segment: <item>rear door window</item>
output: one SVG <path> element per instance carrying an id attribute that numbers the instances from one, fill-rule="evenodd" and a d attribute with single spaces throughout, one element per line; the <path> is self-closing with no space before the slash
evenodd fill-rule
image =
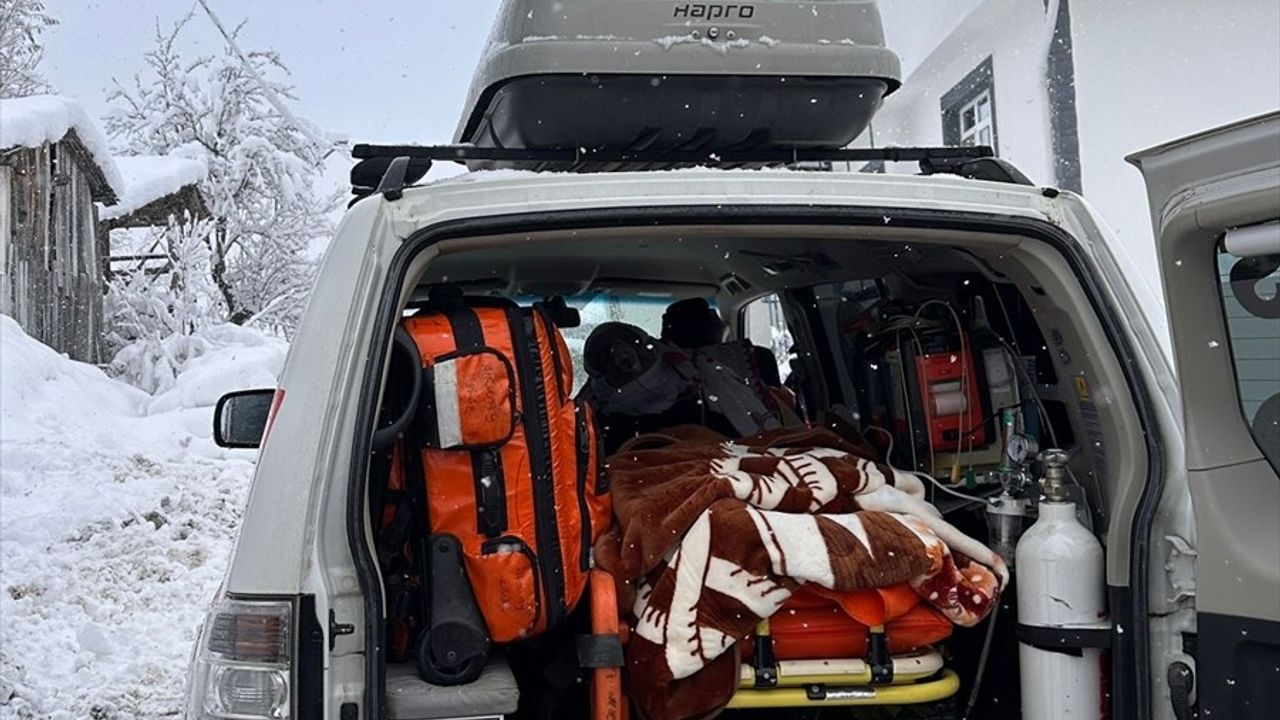
<path id="1" fill-rule="evenodd" d="M 587 378 L 583 356 L 583 350 L 587 339 L 593 330 L 606 322 L 621 322 L 637 326 L 655 338 L 661 335 L 663 314 L 674 298 L 600 293 L 586 298 L 578 297 L 568 298 L 569 304 L 580 311 L 581 324 L 576 327 L 564 328 L 561 331 L 571 354 L 574 372 L 574 382 L 573 393 L 577 393 L 585 385 Z M 526 298 L 520 301 L 523 306 L 532 301 Z"/>
<path id="2" fill-rule="evenodd" d="M 1272 466 L 1280 471 L 1280 254 L 1236 258 L 1223 247 L 1218 256 L 1219 279 L 1240 405 L 1255 441 Z"/>
<path id="3" fill-rule="evenodd" d="M 778 367 L 780 379 L 786 381 L 791 371 L 790 357 L 792 352 L 793 339 L 784 316 L 781 299 L 778 295 L 772 294 L 757 299 L 746 305 L 743 311 L 743 335 L 754 345 L 771 350 Z"/>

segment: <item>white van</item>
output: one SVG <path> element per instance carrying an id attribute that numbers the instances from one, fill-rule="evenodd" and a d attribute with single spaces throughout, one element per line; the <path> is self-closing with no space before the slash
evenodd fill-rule
<path id="1" fill-rule="evenodd" d="M 754 717 L 873 717 L 1020 717 L 1019 688 L 1054 695 L 1059 677 L 1026 678 L 1013 647 L 1060 643 L 1064 655 L 1106 654 L 1094 718 L 1263 718 L 1280 705 L 1280 299 L 1280 112 L 1147 150 L 1130 158 L 1146 178 L 1161 260 L 1175 364 L 1162 351 L 1114 236 L 1080 196 L 1031 185 L 999 163 L 924 176 L 796 170 L 693 169 L 563 173 L 479 173 L 413 186 L 439 152 L 419 148 L 365 149 L 374 173 L 336 231 L 277 389 L 231 394 L 219 405 L 214 427 L 220 443 L 262 449 L 234 557 L 202 630 L 193 661 L 187 718 L 359 720 L 389 718 L 590 717 L 590 666 L 554 692 L 533 691 L 536 671 L 513 666 L 469 684 L 436 688 L 387 660 L 388 595 L 375 541 L 371 440 L 392 405 L 393 332 L 433 287 L 450 283 L 471 295 L 521 302 L 560 297 L 580 313 L 584 325 L 565 332 L 573 349 L 602 322 L 624 319 L 655 334 L 670 302 L 702 297 L 724 318 L 729 336 L 774 349 L 802 420 L 834 413 L 894 438 L 889 461 L 937 477 L 974 502 L 939 494 L 938 504 L 958 526 L 986 535 L 986 499 L 1010 488 L 998 481 L 1013 469 L 1031 471 L 1035 448 L 1064 448 L 1080 519 L 1104 550 L 1106 615 L 1092 632 L 1029 628 L 1009 591 L 991 628 L 956 632 L 948 665 L 960 684 L 949 702 L 887 706 L 869 689 L 811 687 L 807 702 L 755 711 Z M 981 348 L 971 361 L 986 368 L 975 428 L 907 429 L 929 402 L 907 356 L 934 341 L 900 335 L 937 330 L 943 342 L 953 322 Z M 455 159 L 553 167 L 577 164 L 577 148 L 507 151 L 492 144 L 453 147 Z M 546 667 L 575 656 L 572 633 L 543 641 L 534 653 Z M 747 5 L 676 4 L 676 13 L 739 13 Z M 1039 493 L 1023 484 L 1019 514 L 1029 521 Z M 598 170 L 643 165 L 644 155 L 620 154 Z M 774 165 L 779 158 L 763 151 L 735 158 L 741 165 Z M 997 422 L 1010 407 L 1019 413 L 1010 433 Z"/>
<path id="2" fill-rule="evenodd" d="M 942 176 L 692 170 L 678 172 L 472 176 L 370 196 L 355 203 L 339 227 L 271 404 L 271 391 L 227 398 L 217 419 L 219 436 L 231 444 L 256 445 L 267 403 L 274 408 L 231 567 L 200 638 L 191 690 L 191 718 L 381 718 L 386 712 L 383 620 L 387 612 L 368 519 L 370 447 L 396 322 L 424 286 L 448 280 L 517 299 L 560 294 L 579 307 L 592 301 L 642 309 L 654 299 L 711 296 L 737 336 L 746 338 L 750 308 L 762 301 L 780 308 L 792 338 L 799 393 L 809 407 L 856 403 L 855 377 L 836 323 L 839 305 L 883 291 L 905 301 L 982 286 L 1002 293 L 1013 329 L 1033 365 L 1035 394 L 1043 400 L 1093 508 L 1092 526 L 1105 547 L 1111 654 L 1110 716 L 1184 719 L 1177 706 L 1192 699 L 1170 672 L 1190 671 L 1202 717 L 1263 717 L 1276 696 L 1280 647 L 1280 488 L 1276 396 L 1257 396 L 1277 367 L 1275 286 L 1280 209 L 1280 114 L 1273 113 L 1134 156 L 1147 178 L 1160 247 L 1178 374 L 1170 366 L 1115 254 L 1115 239 L 1078 196 L 1035 187 Z M 233 669 L 270 678 L 265 700 L 217 680 Z M 257 660 L 231 662 L 247 641 Z"/>

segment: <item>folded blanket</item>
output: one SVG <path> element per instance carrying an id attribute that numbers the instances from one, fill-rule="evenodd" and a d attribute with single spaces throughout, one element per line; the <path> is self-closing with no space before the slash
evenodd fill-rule
<path id="1" fill-rule="evenodd" d="M 661 436 L 649 436 L 611 456 L 608 466 L 617 521 L 615 533 L 603 537 L 596 547 L 597 561 L 623 584 L 619 597 L 631 607 L 633 631 L 626 650 L 626 685 L 642 716 L 651 720 L 680 720 L 714 715 L 729 701 L 737 684 L 739 659 L 736 642 L 773 613 L 804 583 L 840 591 L 882 587 L 907 582 L 925 602 L 959 625 L 974 625 L 989 612 L 1008 576 L 999 556 L 947 523 L 925 499 L 921 480 L 868 459 L 863 450 L 827 430 L 777 430 L 732 443 L 701 428 L 676 428 Z"/>

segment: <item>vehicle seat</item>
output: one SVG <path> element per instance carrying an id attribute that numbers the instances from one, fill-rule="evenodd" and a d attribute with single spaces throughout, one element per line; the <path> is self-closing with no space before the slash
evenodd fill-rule
<path id="1" fill-rule="evenodd" d="M 689 350 L 723 343 L 725 324 L 717 311 L 703 298 L 691 298 L 674 302 L 663 311 L 661 339 L 680 348 Z M 776 359 L 769 349 L 745 341 L 749 348 L 753 374 L 757 374 L 764 385 L 769 388 L 780 388 L 782 383 Z"/>
<path id="2" fill-rule="evenodd" d="M 637 326 L 619 322 L 607 322 L 595 328 L 584 343 L 583 364 L 589 379 L 581 395 L 595 407 L 606 454 L 612 454 L 626 441 L 638 435 L 656 432 L 669 427 L 688 424 L 703 425 L 728 436 L 734 433 L 732 426 L 720 416 L 709 412 L 690 390 L 689 382 L 670 364 L 664 354 L 668 349 Z"/>
<path id="3" fill-rule="evenodd" d="M 445 687 L 431 684 L 421 679 L 414 663 L 393 663 L 387 665 L 386 700 L 389 720 L 477 720 L 503 717 L 516 712 L 519 698 L 519 691 L 513 674 L 503 657 L 495 655 L 475 681 L 469 684 Z"/>

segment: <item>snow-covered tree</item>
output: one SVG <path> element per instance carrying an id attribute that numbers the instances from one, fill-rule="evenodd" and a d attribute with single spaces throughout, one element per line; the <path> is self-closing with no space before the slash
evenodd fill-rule
<path id="1" fill-rule="evenodd" d="M 43 0 L 0 0 L 0 97 L 18 97 L 47 92 L 50 88 L 38 71 L 38 66 L 44 54 L 41 36 L 45 29 L 58 22 L 46 13 Z"/>
<path id="2" fill-rule="evenodd" d="M 172 219 L 166 227 L 146 230 L 137 246 L 151 259 L 118 269 L 109 281 L 104 307 L 108 328 L 106 343 L 112 355 L 111 371 L 132 384 L 152 394 L 168 389 L 187 360 L 200 355 L 205 349 L 198 332 L 224 321 L 224 310 L 219 291 L 212 281 L 209 239 L 214 230 L 213 221 L 186 217 Z"/>
<path id="3" fill-rule="evenodd" d="M 310 243 L 330 231 L 326 213 L 333 200 L 320 197 L 315 187 L 326 148 L 312 140 L 320 133 L 306 132 L 274 109 L 255 72 L 281 97 L 290 98 L 289 88 L 272 77 L 288 74 L 278 54 L 264 50 L 247 53 L 253 72 L 229 49 L 218 56 L 183 57 L 176 41 L 190 19 L 190 15 L 167 32 L 156 27 L 156 46 L 145 55 L 146 69 L 127 86 L 118 82 L 108 98 L 113 108 L 104 122 L 109 133 L 125 151 L 140 154 L 171 154 L 201 159 L 208 165 L 208 177 L 198 187 L 212 213 L 213 229 L 205 239 L 210 252 L 209 271 L 229 321 L 240 325 L 251 320 L 286 334 L 296 325 L 314 276 L 314 265 L 305 254 Z"/>

